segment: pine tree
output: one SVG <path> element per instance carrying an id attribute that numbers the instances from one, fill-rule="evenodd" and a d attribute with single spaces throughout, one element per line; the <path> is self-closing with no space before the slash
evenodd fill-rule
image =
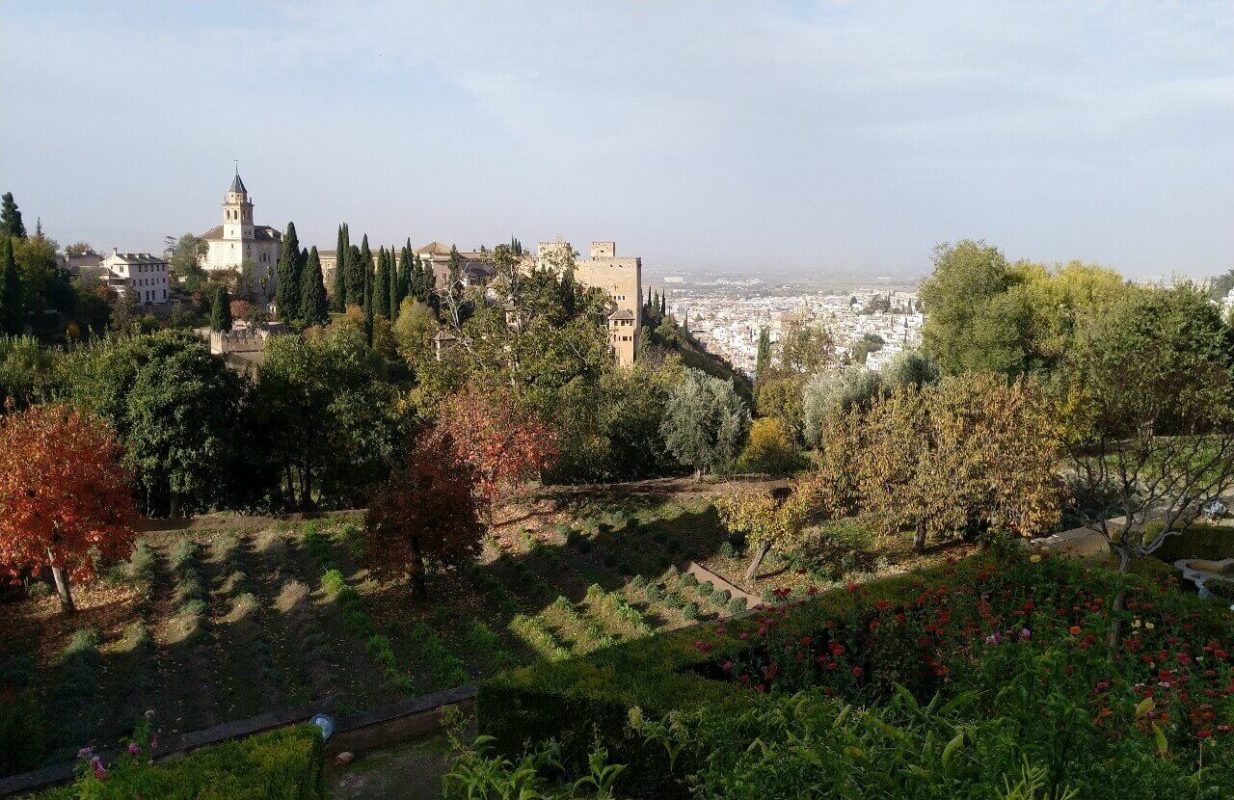
<path id="1" fill-rule="evenodd" d="M 279 318 L 288 323 L 299 318 L 301 282 L 301 252 L 294 222 L 289 222 L 281 244 L 281 250 L 277 266 L 275 293 L 275 300 Z"/>
<path id="2" fill-rule="evenodd" d="M 232 319 L 230 305 L 230 296 L 225 286 L 220 284 L 216 288 L 214 293 L 211 311 L 210 328 L 214 331 L 230 331 L 232 327 Z"/>
<path id="3" fill-rule="evenodd" d="M 660 307 L 659 309 L 661 318 L 662 317 L 666 316 L 666 297 L 664 293 L 660 293 Z"/>
<path id="4" fill-rule="evenodd" d="M 333 281 L 333 294 L 330 299 L 330 309 L 336 312 L 341 312 L 345 310 L 347 301 L 346 294 L 346 266 L 350 245 L 349 245 L 347 224 L 339 225 L 336 248 L 335 270 Z"/>
<path id="5" fill-rule="evenodd" d="M 377 266 L 374 278 L 372 306 L 372 314 L 389 318 L 389 300 L 390 292 L 389 281 L 388 254 L 383 245 L 379 251 Z"/>
<path id="6" fill-rule="evenodd" d="M 0 199 L 0 233 L 23 239 L 27 238 L 27 233 L 23 223 L 21 213 L 11 192 L 6 192 Z"/>
<path id="7" fill-rule="evenodd" d="M 319 255 L 315 245 L 310 251 L 301 276 L 300 307 L 299 317 L 307 325 L 323 325 L 329 320 L 329 308 Z"/>
<path id="8" fill-rule="evenodd" d="M 11 238 L 6 235 L 0 235 L 0 334 L 15 335 L 21 334 L 23 327 L 22 290 L 20 278 L 14 257 Z"/>

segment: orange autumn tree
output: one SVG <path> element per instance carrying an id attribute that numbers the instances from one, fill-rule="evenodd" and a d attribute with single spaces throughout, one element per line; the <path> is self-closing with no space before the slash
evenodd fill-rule
<path id="1" fill-rule="evenodd" d="M 534 412 L 520 409 L 511 390 L 483 388 L 471 384 L 442 401 L 438 409 L 437 432 L 449 435 L 457 459 L 472 466 L 476 477 L 476 493 L 487 509 L 491 507 L 502 489 L 534 479 L 555 461 L 559 453 L 556 432 Z"/>
<path id="2" fill-rule="evenodd" d="M 431 430 L 420 433 L 412 442 L 406 465 L 392 473 L 388 481 L 374 496 L 366 517 L 365 560 L 372 571 L 384 578 L 408 578 L 413 600 L 427 597 L 426 576 L 429 566 L 451 567 L 469 564 L 481 551 L 484 527 L 479 518 L 478 501 L 473 491 L 475 473 L 470 465 L 457 459 L 449 434 Z"/>
<path id="3" fill-rule="evenodd" d="M 80 410 L 60 405 L 47 405 L 0 418 L 0 566 L 15 579 L 24 571 L 51 569 L 63 610 L 68 614 L 75 610 L 69 583 L 93 578 L 99 560 L 127 558 L 136 535 L 134 527 L 138 518 L 130 490 L 130 474 L 121 465 L 122 450 L 110 428 L 100 419 Z"/>

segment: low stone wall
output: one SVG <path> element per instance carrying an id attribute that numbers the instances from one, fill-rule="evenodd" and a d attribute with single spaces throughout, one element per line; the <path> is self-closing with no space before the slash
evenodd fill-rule
<path id="1" fill-rule="evenodd" d="M 443 709 L 448 706 L 458 706 L 465 711 L 471 710 L 477 688 L 474 683 L 335 719 L 335 731 L 327 745 L 327 756 L 332 757 L 343 750 L 358 753 L 434 733 L 440 726 Z M 164 738 L 156 756 L 158 760 L 180 757 L 196 749 L 269 731 L 284 726 L 305 722 L 320 713 L 329 713 L 325 703 L 319 702 L 280 710 L 195 731 Z M 73 780 L 76 761 L 70 761 L 0 779 L 0 796 L 31 792 Z M 120 751 L 102 751 L 102 755 L 107 762 L 118 756 Z"/>
<path id="2" fill-rule="evenodd" d="M 728 590 L 733 597 L 745 597 L 750 608 L 761 602 L 758 598 L 701 565 L 692 561 L 688 564 L 686 572 L 693 575 L 701 582 L 707 582 L 712 584 L 716 590 Z"/>

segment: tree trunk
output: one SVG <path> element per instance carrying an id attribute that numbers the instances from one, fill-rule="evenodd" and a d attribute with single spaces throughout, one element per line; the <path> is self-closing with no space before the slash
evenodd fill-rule
<path id="1" fill-rule="evenodd" d="M 916 526 L 914 537 L 914 548 L 915 552 L 920 553 L 924 551 L 926 543 L 926 526 L 924 522 L 918 522 Z"/>
<path id="2" fill-rule="evenodd" d="M 1118 646 L 1121 638 L 1121 614 L 1125 605 L 1125 589 L 1120 589 L 1116 595 L 1110 610 L 1112 624 L 1107 639 L 1107 646 L 1112 655 Z M 1130 562 L 1130 553 L 1121 547 L 1114 549 L 1119 558 L 1119 575 L 1125 575 Z"/>
<path id="3" fill-rule="evenodd" d="M 173 491 L 169 496 L 169 518 L 175 520 L 180 518 L 180 499 L 179 494 Z"/>
<path id="4" fill-rule="evenodd" d="M 765 541 L 757 544 L 756 548 L 746 572 L 744 576 L 744 581 L 747 586 L 751 586 L 756 576 L 757 572 L 770 548 L 770 543 Z"/>
<path id="5" fill-rule="evenodd" d="M 61 567 L 53 566 L 51 569 L 62 610 L 66 614 L 71 614 L 75 613 L 75 606 L 71 593 L 68 576 Z"/>
<path id="6" fill-rule="evenodd" d="M 427 598 L 425 575 L 425 566 L 424 559 L 417 540 L 413 539 L 411 545 L 412 558 L 410 564 L 410 594 L 413 601 Z"/>
<path id="7" fill-rule="evenodd" d="M 696 483 L 702 483 L 704 471 L 703 468 L 700 467 L 695 470 L 695 477 Z"/>

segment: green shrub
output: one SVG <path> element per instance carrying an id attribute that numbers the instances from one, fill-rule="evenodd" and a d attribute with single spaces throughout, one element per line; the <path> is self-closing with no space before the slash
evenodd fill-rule
<path id="1" fill-rule="evenodd" d="M 126 759 L 111 768 L 105 780 L 99 781 L 91 774 L 81 777 L 73 786 L 40 795 L 40 800 L 132 800 L 137 797 L 164 800 L 323 800 L 327 797 L 323 773 L 323 747 L 319 729 L 311 725 L 298 725 L 240 740 L 224 743 L 193 752 L 181 759 L 148 765 L 142 757 Z"/>
<path id="2" fill-rule="evenodd" d="M 633 577 L 629 583 L 630 586 L 635 589 L 641 589 L 647 585 L 647 579 L 643 574 L 638 574 Z"/>
<path id="3" fill-rule="evenodd" d="M 659 602 L 663 599 L 663 594 L 659 586 L 652 584 L 648 584 L 644 592 L 644 595 L 648 603 L 652 603 L 653 604 Z"/>
<path id="4" fill-rule="evenodd" d="M 691 621 L 697 620 L 699 616 L 699 608 L 697 604 L 693 602 L 687 602 L 682 608 L 682 614 L 685 619 Z"/>
<path id="5" fill-rule="evenodd" d="M 735 597 L 728 603 L 728 612 L 731 614 L 738 614 L 747 610 L 748 602 L 745 597 Z"/>
<path id="6" fill-rule="evenodd" d="M 719 550 L 720 555 L 727 558 L 732 558 L 736 556 L 736 550 L 731 541 L 726 540 L 721 543 Z"/>
<path id="7" fill-rule="evenodd" d="M 684 606 L 685 602 L 681 596 L 675 593 L 666 593 L 664 600 L 664 605 L 671 609 L 680 609 Z"/>
<path id="8" fill-rule="evenodd" d="M 700 582 L 697 587 L 697 591 L 705 598 L 710 597 L 716 589 L 711 582 Z"/>
<path id="9" fill-rule="evenodd" d="M 684 587 L 693 588 L 699 586 L 699 582 L 696 576 L 692 573 L 686 572 L 681 575 L 680 582 Z"/>
<path id="10" fill-rule="evenodd" d="M 12 685 L 0 681 L 0 695 L 13 692 L 4 702 L 0 702 L 0 775 L 7 775 L 35 768 L 46 758 L 49 747 L 49 722 L 43 705 L 31 686 L 14 692 Z"/>
<path id="11" fill-rule="evenodd" d="M 341 571 L 336 568 L 331 567 L 323 573 L 321 581 L 323 590 L 328 597 L 336 599 L 346 586 L 346 580 Z"/>

